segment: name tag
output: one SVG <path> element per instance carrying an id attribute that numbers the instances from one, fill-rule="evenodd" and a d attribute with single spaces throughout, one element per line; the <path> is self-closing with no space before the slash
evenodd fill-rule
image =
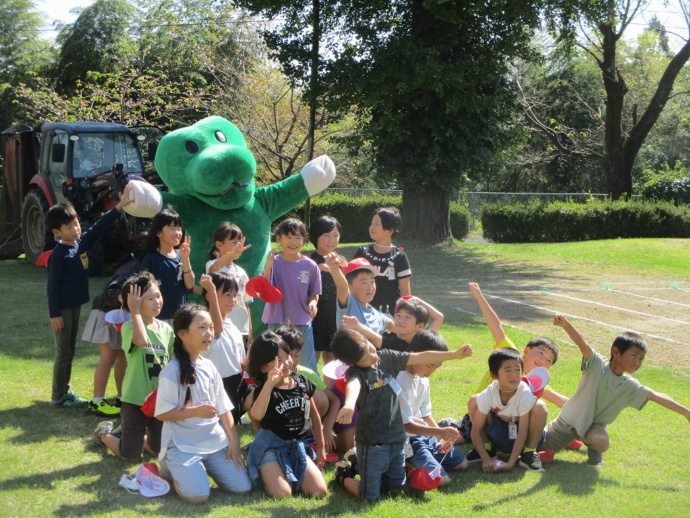
<path id="1" fill-rule="evenodd" d="M 511 421 L 508 424 L 509 439 L 514 440 L 517 438 L 517 425 L 515 422 Z"/>
<path id="2" fill-rule="evenodd" d="M 307 270 L 301 270 L 299 274 L 299 282 L 305 284 L 309 282 L 309 271 Z"/>
<path id="3" fill-rule="evenodd" d="M 402 390 L 400 386 L 397 382 L 396 379 L 391 376 L 389 376 L 385 378 L 386 384 L 392 389 L 396 396 L 400 394 Z"/>

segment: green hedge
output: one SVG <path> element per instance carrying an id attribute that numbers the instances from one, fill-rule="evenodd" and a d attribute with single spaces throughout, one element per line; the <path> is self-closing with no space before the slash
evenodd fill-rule
<path id="1" fill-rule="evenodd" d="M 338 219 L 343 228 L 341 242 L 345 243 L 370 241 L 368 229 L 371 216 L 374 210 L 379 207 L 392 206 L 402 209 L 402 196 L 371 195 L 366 197 L 353 197 L 340 193 L 328 193 L 311 199 L 311 221 L 322 215 L 330 215 Z M 467 236 L 469 229 L 469 213 L 466 207 L 454 202 L 451 205 L 451 227 L 453 235 L 456 239 L 461 239 Z M 302 219 L 304 212 L 302 204 L 284 217 L 292 216 Z M 403 215 L 402 237 L 411 238 L 405 234 L 405 224 Z"/>
<path id="2" fill-rule="evenodd" d="M 484 237 L 495 242 L 558 242 L 600 239 L 644 237 L 690 237 L 690 208 L 684 205 L 676 206 L 671 202 L 625 201 L 594 201 L 584 204 L 569 202 L 556 202 L 548 204 L 537 202 L 526 204 L 488 204 L 482 207 L 481 216 Z"/>

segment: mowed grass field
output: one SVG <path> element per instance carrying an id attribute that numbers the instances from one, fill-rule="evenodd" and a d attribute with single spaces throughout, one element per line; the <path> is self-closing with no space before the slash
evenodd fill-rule
<path id="1" fill-rule="evenodd" d="M 75 409 L 52 410 L 48 408 L 54 348 L 48 319 L 45 291 L 46 271 L 19 261 L 0 261 L 0 381 L 0 516 L 135 516 L 139 515 L 174 516 L 210 515 L 215 516 L 449 516 L 465 514 L 552 516 L 687 516 L 690 508 L 690 423 L 679 415 L 650 403 L 640 412 L 628 408 L 609 428 L 612 444 L 602 469 L 587 468 L 585 452 L 560 453 L 544 474 L 528 473 L 518 467 L 506 474 L 485 475 L 476 464 L 468 472 L 453 474 L 450 487 L 423 494 L 411 492 L 371 504 L 356 501 L 333 482 L 332 464 L 324 471 L 331 490 L 326 499 L 314 500 L 298 497 L 276 502 L 258 491 L 246 497 L 238 497 L 213 489 L 209 503 L 192 507 L 172 494 L 152 501 L 118 487 L 119 476 L 137 468 L 113 457 L 93 439 L 92 432 L 99 418 Z M 580 377 L 580 357 L 561 330 L 549 325 L 553 312 L 568 312 L 570 300 L 559 298 L 559 308 L 534 302 L 544 289 L 559 293 L 558 279 L 582 289 L 608 291 L 623 279 L 639 279 L 640 286 L 652 279 L 663 290 L 648 296 L 667 301 L 674 312 L 690 301 L 690 294 L 686 290 L 690 277 L 690 240 L 620 240 L 546 245 L 459 244 L 426 248 L 403 241 L 414 271 L 412 291 L 437 305 L 447 317 L 442 332 L 452 349 L 469 342 L 473 344 L 474 357 L 444 364 L 431 378 L 434 417 L 461 416 L 484 370 L 493 341 L 466 289 L 467 281 L 479 281 L 487 293 L 513 301 L 505 290 L 521 291 L 521 305 L 492 298 L 511 338 L 519 347 L 538 332 L 557 340 L 562 356 L 551 371 L 553 388 L 565 394 L 572 394 Z M 690 371 L 686 364 L 658 360 L 652 352 L 667 343 L 649 337 L 650 356 L 636 376 L 642 382 L 690 407 Z M 83 397 L 90 396 L 98 352 L 94 345 L 78 342 L 72 384 Z M 591 344 L 605 355 L 617 330 L 613 327 L 592 328 Z M 614 298 L 596 309 L 596 321 L 614 327 L 620 319 L 614 292 Z M 676 354 L 686 359 L 690 352 L 690 340 L 677 339 Z M 243 446 L 254 436 L 246 425 L 238 427 Z M 92 295 L 100 289 L 106 278 L 91 278 Z M 683 328 L 682 312 L 666 328 Z M 663 303 L 644 312 L 664 316 Z M 350 257 L 356 246 L 341 246 L 342 254 Z M 649 316 L 630 321 L 642 329 Z M 592 325 L 585 320 L 570 319 L 578 327 Z M 84 323 L 90 306 L 81 311 Z M 107 394 L 115 395 L 112 381 Z M 552 418 L 559 410 L 550 406 Z"/>

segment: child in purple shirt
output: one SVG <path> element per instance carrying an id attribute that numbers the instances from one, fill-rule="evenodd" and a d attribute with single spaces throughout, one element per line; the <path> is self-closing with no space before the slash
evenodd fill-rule
<path id="1" fill-rule="evenodd" d="M 301 254 L 301 250 L 307 239 L 306 226 L 297 218 L 288 218 L 279 224 L 275 231 L 275 239 L 282 249 L 280 253 L 274 250 L 269 252 L 263 274 L 269 282 L 283 291 L 285 297 L 278 303 L 266 303 L 262 320 L 273 330 L 283 324 L 292 324 L 303 334 L 304 342 L 300 363 L 316 372 L 317 366 L 311 322 L 317 311 L 318 298 L 321 293 L 321 278 L 317 264 L 311 259 Z"/>

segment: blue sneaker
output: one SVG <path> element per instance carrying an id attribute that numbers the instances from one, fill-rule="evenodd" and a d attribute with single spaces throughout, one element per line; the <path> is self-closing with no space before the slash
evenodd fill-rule
<path id="1" fill-rule="evenodd" d="M 88 401 L 78 396 L 70 389 L 63 397 L 62 402 L 62 406 L 67 407 L 73 407 L 86 405 Z"/>

